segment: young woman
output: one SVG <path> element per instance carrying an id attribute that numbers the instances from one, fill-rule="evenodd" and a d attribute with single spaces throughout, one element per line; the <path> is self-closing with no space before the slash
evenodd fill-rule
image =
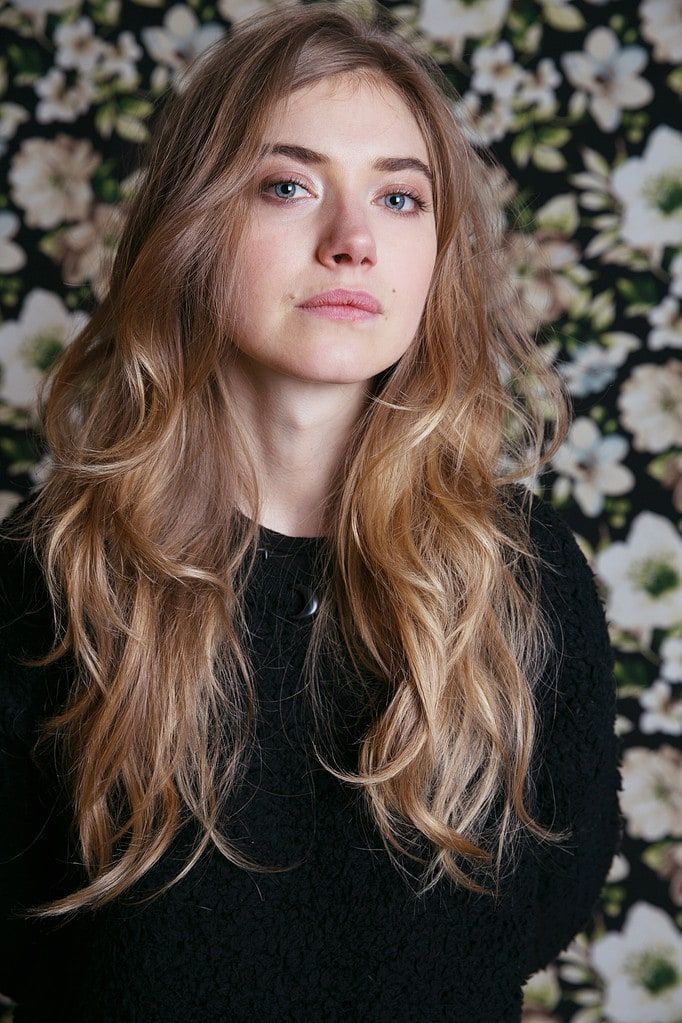
<path id="1" fill-rule="evenodd" d="M 505 264 L 491 166 L 465 141 L 437 66 L 386 24 L 371 23 L 351 8 L 322 4 L 277 6 L 244 21 L 202 55 L 161 112 L 117 251 L 107 297 L 46 376 L 39 409 L 52 464 L 45 482 L 5 521 L 0 692 L 2 991 L 16 1002 L 15 1023 L 60 1018 L 76 1023 L 290 1020 L 508 1022 L 520 1020 L 523 981 L 554 958 L 590 920 L 621 835 L 613 657 L 595 579 L 567 524 L 521 482 L 538 474 L 565 439 L 570 420 L 569 396 L 528 330 Z"/>

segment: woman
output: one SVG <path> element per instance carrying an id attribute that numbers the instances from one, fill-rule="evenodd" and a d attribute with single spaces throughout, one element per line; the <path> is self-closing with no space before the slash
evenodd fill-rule
<path id="1" fill-rule="evenodd" d="M 112 266 L 109 295 L 46 377 L 39 410 L 52 461 L 49 477 L 5 525 L 2 706 L 3 837 L 1 989 L 17 1002 L 16 1022 L 53 1018 L 57 1002 L 70 1020 L 455 1020 L 503 1023 L 520 1019 L 523 980 L 553 959 L 589 921 L 621 834 L 612 651 L 595 580 L 570 530 L 556 512 L 519 483 L 539 472 L 565 439 L 570 419 L 567 394 L 527 328 L 505 265 L 491 172 L 453 120 L 445 78 L 388 25 L 370 24 L 358 11 L 326 4 L 275 7 L 248 19 L 202 55 L 163 110 Z"/>

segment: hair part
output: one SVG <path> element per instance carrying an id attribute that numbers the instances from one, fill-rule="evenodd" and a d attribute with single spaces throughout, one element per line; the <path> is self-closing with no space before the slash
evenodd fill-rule
<path id="1" fill-rule="evenodd" d="M 411 110 L 424 136 L 434 177 L 434 207 L 438 244 L 432 283 L 417 333 L 403 357 L 373 380 L 324 507 L 329 540 L 318 567 L 323 586 L 306 657 L 304 691 L 315 719 L 314 751 L 327 770 L 358 791 L 395 867 L 407 873 L 396 852 L 424 865 L 420 896 L 445 876 L 469 890 L 495 895 L 523 830 L 549 842 L 566 838 L 535 820 L 529 809 L 538 688 L 551 672 L 554 637 L 539 603 L 539 555 L 530 538 L 528 505 L 519 481 L 536 476 L 564 441 L 569 425 L 569 401 L 562 379 L 538 348 L 505 261 L 503 223 L 492 181 L 495 162 L 468 143 L 451 110 L 452 89 L 438 65 L 385 23 L 371 22 L 349 4 L 280 5 L 245 20 L 201 54 L 166 104 L 144 152 L 145 171 L 128 209 L 103 301 L 40 382 L 39 417 L 52 467 L 23 521 L 47 583 L 55 615 L 55 644 L 49 654 L 23 664 L 44 667 L 69 654 L 74 669 L 67 702 L 43 724 L 33 755 L 53 746 L 73 807 L 73 831 L 88 879 L 85 887 L 21 914 L 53 918 L 105 904 L 127 892 L 158 861 L 185 823 L 199 824 L 200 839 L 180 873 L 157 896 L 186 875 L 210 843 L 238 867 L 269 872 L 288 868 L 252 862 L 220 832 L 220 815 L 254 748 L 258 699 L 245 637 L 244 597 L 256 557 L 261 509 L 257 469 L 229 397 L 233 312 L 240 287 L 240 242 L 248 225 L 253 176 L 266 125 L 282 95 L 342 74 L 394 88 Z M 360 699 L 355 769 L 339 764 L 326 705 L 339 686 Z M 346 667 L 334 690 L 332 663 Z M 239 513 L 237 494 L 248 504 L 250 519 Z"/>

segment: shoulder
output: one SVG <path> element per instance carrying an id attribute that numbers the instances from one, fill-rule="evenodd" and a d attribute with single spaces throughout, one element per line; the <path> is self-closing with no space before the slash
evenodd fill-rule
<path id="1" fill-rule="evenodd" d="M 510 498 L 516 508 L 523 511 L 529 522 L 531 538 L 542 556 L 553 568 L 575 571 L 593 576 L 587 560 L 577 541 L 572 527 L 568 519 L 545 498 L 518 486 L 509 490 Z"/>
<path id="2" fill-rule="evenodd" d="M 529 534 L 538 562 L 541 584 L 541 599 L 546 609 L 559 625 L 564 647 L 570 644 L 569 652 L 573 657 L 581 653 L 608 663 L 613 657 L 605 612 L 606 600 L 602 594 L 601 585 L 567 518 L 546 499 L 531 493 L 523 506 L 528 509 Z"/>
<path id="3" fill-rule="evenodd" d="M 0 523 L 0 651 L 3 656 L 19 654 L 24 650 L 26 656 L 37 656 L 36 644 L 44 652 L 48 649 L 43 645 L 51 638 L 48 633 L 53 621 L 50 599 L 42 568 L 30 542 L 13 535 L 12 530 L 19 512 L 30 508 L 31 501 L 25 497 Z"/>
<path id="4" fill-rule="evenodd" d="M 533 495 L 530 531 L 540 559 L 541 599 L 551 627 L 556 647 L 537 689 L 540 726 L 537 760 L 546 788 L 540 782 L 541 806 L 552 809 L 555 798 L 564 798 L 574 805 L 577 799 L 603 785 L 604 799 L 613 799 L 617 789 L 616 767 L 620 750 L 615 730 L 617 707 L 617 688 L 615 672 L 615 652 L 610 639 L 604 604 L 597 579 L 566 518 L 547 501 Z"/>

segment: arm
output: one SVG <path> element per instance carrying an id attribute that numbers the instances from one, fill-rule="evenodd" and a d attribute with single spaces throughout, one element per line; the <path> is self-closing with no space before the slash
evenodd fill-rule
<path id="1" fill-rule="evenodd" d="M 5 655 L 0 654 L 0 826 L 0 991 L 15 1002 L 20 1000 L 20 991 L 31 979 L 24 974 L 31 968 L 27 937 L 31 930 L 26 923 L 13 916 L 14 909 L 28 904 L 38 895 L 36 882 L 41 870 L 38 855 L 41 805 L 39 799 L 34 766 L 30 760 L 27 738 L 24 733 L 25 703 L 21 698 L 24 690 L 25 668 L 11 666 Z"/>
<path id="2" fill-rule="evenodd" d="M 45 653 L 51 642 L 52 620 L 41 579 L 31 555 L 4 536 L 0 541 L 0 761 L 0 993 L 20 1003 L 24 991 L 35 985 L 37 935 L 41 929 L 41 923 L 21 919 L 15 912 L 40 902 L 47 893 L 44 887 L 55 870 L 50 854 L 50 838 L 53 819 L 53 796 L 31 754 L 38 721 L 47 708 L 48 678 L 53 685 L 55 676 L 42 669 L 25 667 L 18 658 Z M 7 523 L 6 518 L 0 525 L 1 532 Z"/>
<path id="3" fill-rule="evenodd" d="M 533 845 L 539 874 L 534 916 L 529 922 L 524 974 L 525 978 L 550 964 L 576 935 L 589 926 L 613 858 L 621 846 L 624 822 L 619 809 L 621 747 L 615 732 L 616 694 L 613 651 L 610 644 L 607 624 L 593 574 L 568 525 L 549 503 L 535 499 L 533 533 L 542 554 L 557 572 L 541 568 L 544 596 L 558 637 L 559 665 L 556 687 L 537 690 L 542 722 L 538 757 L 533 772 L 537 791 L 536 818 L 556 830 L 571 826 L 575 834 L 560 844 Z"/>

